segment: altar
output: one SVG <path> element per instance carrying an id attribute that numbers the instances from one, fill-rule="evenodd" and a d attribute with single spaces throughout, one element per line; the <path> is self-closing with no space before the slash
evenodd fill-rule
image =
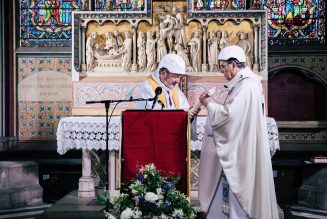
<path id="1" fill-rule="evenodd" d="M 57 151 L 61 156 L 70 150 L 82 150 L 82 176 L 79 181 L 78 197 L 95 197 L 95 183 L 91 173 L 91 164 L 92 166 L 90 151 L 95 150 L 106 150 L 105 121 L 105 117 L 101 116 L 97 117 L 85 116 L 81 116 L 77 117 L 65 117 L 60 120 L 57 131 Z M 117 182 L 117 177 L 119 177 L 119 164 L 117 161 L 116 155 L 120 148 L 121 132 L 121 116 L 113 116 L 110 120 L 108 131 L 109 145 L 108 143 L 109 155 L 108 165 L 109 171 L 109 183 L 108 181 L 109 193 L 111 196 L 115 196 L 119 194 Z M 201 149 L 206 120 L 206 116 L 200 116 L 195 120 L 196 124 L 196 134 L 191 139 L 191 153 L 192 153 L 190 170 L 191 174 L 191 197 L 197 197 L 197 190 L 199 157 Z M 267 116 L 267 124 L 270 150 L 271 156 L 280 148 L 279 143 L 277 124 L 273 118 Z"/>

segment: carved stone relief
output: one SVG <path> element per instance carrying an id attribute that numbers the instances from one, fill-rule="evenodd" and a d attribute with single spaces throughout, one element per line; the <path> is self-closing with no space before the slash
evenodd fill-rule
<path id="1" fill-rule="evenodd" d="M 121 75 L 143 75 L 156 70 L 158 64 L 164 55 L 168 53 L 175 53 L 181 56 L 185 60 L 187 71 L 194 75 L 204 75 L 210 72 L 219 72 L 217 60 L 220 50 L 229 45 L 238 45 L 244 49 L 247 58 L 246 64 L 256 72 L 260 72 L 266 68 L 266 52 L 265 48 L 266 40 L 262 38 L 267 36 L 261 26 L 261 20 L 265 18 L 264 12 L 259 16 L 254 12 L 245 12 L 243 17 L 241 12 L 237 12 L 220 14 L 223 17 L 218 17 L 220 13 L 211 14 L 205 13 L 198 16 L 187 19 L 186 14 L 181 8 L 173 7 L 169 10 L 165 10 L 153 13 L 152 19 L 139 19 L 131 20 L 127 18 L 118 18 L 114 23 L 115 27 L 104 27 L 106 22 L 112 22 L 111 20 L 92 18 L 81 25 L 86 29 L 80 34 L 85 34 L 86 44 L 79 57 L 79 61 L 82 67 L 78 68 L 80 73 L 85 73 L 89 76 L 97 76 L 98 71 L 109 76 L 112 74 Z M 93 26 L 91 21 L 97 21 L 101 25 Z M 124 21 L 125 28 L 119 28 Z M 83 40 L 83 36 L 80 36 L 80 40 Z"/>

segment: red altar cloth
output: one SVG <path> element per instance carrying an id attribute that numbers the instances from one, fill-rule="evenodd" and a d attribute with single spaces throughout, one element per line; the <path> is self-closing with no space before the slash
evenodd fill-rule
<path id="1" fill-rule="evenodd" d="M 122 123 L 122 146 L 121 150 L 122 168 L 122 182 L 128 182 L 134 177 L 138 166 L 143 166 L 152 163 L 154 163 L 158 170 L 163 171 L 163 173 L 171 172 L 181 177 L 180 184 L 176 187 L 185 194 L 188 195 L 188 166 L 187 159 L 189 155 L 188 138 L 188 121 L 187 112 L 180 110 L 169 111 L 157 110 L 150 111 L 140 110 L 128 110 L 123 112 Z"/>

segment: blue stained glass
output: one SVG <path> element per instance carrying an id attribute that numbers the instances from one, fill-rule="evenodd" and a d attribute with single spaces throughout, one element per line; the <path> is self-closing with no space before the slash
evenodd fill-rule
<path id="1" fill-rule="evenodd" d="M 95 0 L 94 4 L 96 12 L 97 11 L 143 11 L 145 10 L 145 6 L 149 0 L 104 0 Z"/>
<path id="2" fill-rule="evenodd" d="M 79 8 L 81 4 L 80 0 L 76 1 L 72 0 L 20 0 L 20 33 L 19 38 L 21 47 L 67 47 L 71 46 L 72 32 L 72 25 L 71 27 L 72 17 L 71 12 Z"/>
<path id="3" fill-rule="evenodd" d="M 194 11 L 213 10 L 226 10 L 245 9 L 246 7 L 246 0 L 193 0 L 193 5 Z"/>
<path id="4" fill-rule="evenodd" d="M 326 17 L 325 12 L 325 0 L 262 0 L 255 3 L 268 11 L 268 29 L 269 43 L 272 45 L 280 45 L 303 44 L 309 45 L 318 44 L 325 44 L 325 21 Z"/>

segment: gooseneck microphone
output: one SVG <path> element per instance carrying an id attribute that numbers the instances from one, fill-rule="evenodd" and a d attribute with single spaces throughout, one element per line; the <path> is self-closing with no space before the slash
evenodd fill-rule
<path id="1" fill-rule="evenodd" d="M 157 87 L 155 90 L 155 98 L 154 96 L 153 101 L 152 108 L 150 109 L 153 109 L 157 101 L 158 97 L 162 92 L 162 88 L 161 87 Z"/>

